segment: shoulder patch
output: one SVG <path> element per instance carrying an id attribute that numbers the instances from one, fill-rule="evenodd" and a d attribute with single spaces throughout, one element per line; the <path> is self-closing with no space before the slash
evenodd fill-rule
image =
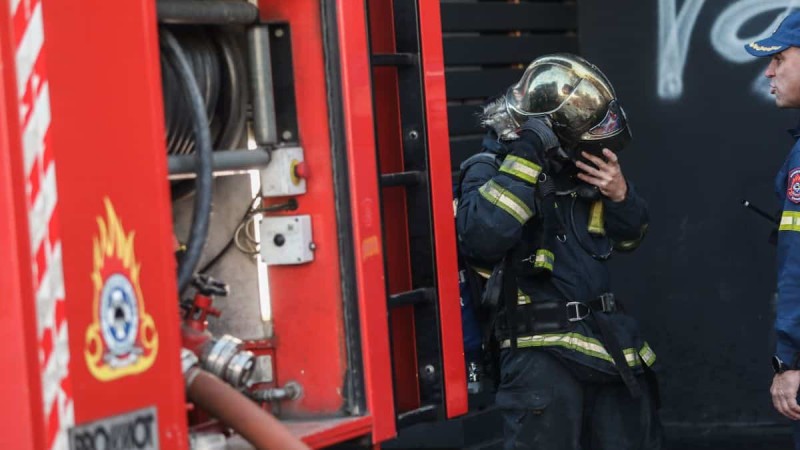
<path id="1" fill-rule="evenodd" d="M 796 204 L 800 204 L 800 167 L 790 170 L 788 174 L 787 191 L 786 195 L 788 200 Z"/>

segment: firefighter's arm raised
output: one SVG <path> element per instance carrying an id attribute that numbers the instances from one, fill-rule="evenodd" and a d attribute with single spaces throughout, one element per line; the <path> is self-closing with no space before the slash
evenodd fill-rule
<path id="1" fill-rule="evenodd" d="M 462 192 L 457 211 L 456 222 L 460 249 L 467 257 L 491 263 L 499 261 L 521 238 L 523 226 L 536 214 L 535 205 L 535 191 L 542 168 L 540 156 L 546 145 L 537 133 L 523 128 L 519 133 L 519 138 L 507 144 L 509 151 L 502 164 L 498 169 L 489 164 L 479 163 L 465 169 L 461 187 Z"/>

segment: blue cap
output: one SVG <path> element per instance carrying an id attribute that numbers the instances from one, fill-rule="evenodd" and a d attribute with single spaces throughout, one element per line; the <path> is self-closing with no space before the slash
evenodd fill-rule
<path id="1" fill-rule="evenodd" d="M 770 56 L 783 51 L 792 46 L 800 47 L 800 11 L 795 11 L 786 17 L 771 36 L 745 45 L 745 50 L 750 54 L 757 57 L 763 57 Z"/>

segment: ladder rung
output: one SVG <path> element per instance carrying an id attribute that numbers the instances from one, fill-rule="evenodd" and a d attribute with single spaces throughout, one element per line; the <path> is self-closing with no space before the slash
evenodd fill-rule
<path id="1" fill-rule="evenodd" d="M 390 295 L 388 301 L 388 307 L 393 307 L 418 304 L 432 301 L 434 298 L 434 288 L 420 288 L 410 291 L 403 292 L 398 294 Z"/>
<path id="2" fill-rule="evenodd" d="M 435 405 L 424 405 L 417 409 L 402 413 L 397 416 L 398 421 L 398 425 L 404 428 L 405 427 L 419 423 L 426 422 L 430 422 L 440 418 L 440 408 Z"/>
<path id="3" fill-rule="evenodd" d="M 421 183 L 424 179 L 424 174 L 420 171 L 408 171 L 404 172 L 400 172 L 385 174 L 381 174 L 380 181 L 382 187 L 405 186 L 412 186 Z"/>
<path id="4" fill-rule="evenodd" d="M 415 66 L 418 62 L 418 55 L 411 53 L 397 53 L 393 54 L 372 54 L 371 61 L 373 66 Z"/>

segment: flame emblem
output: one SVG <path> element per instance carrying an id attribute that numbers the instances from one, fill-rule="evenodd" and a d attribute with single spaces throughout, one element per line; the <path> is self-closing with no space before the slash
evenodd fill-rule
<path id="1" fill-rule="evenodd" d="M 94 377 L 102 381 L 110 381 L 145 371 L 152 366 L 158 351 L 158 335 L 153 318 L 145 310 L 145 305 L 139 281 L 141 269 L 134 252 L 134 232 L 126 232 L 110 200 L 106 197 L 104 201 L 106 217 L 97 217 L 98 232 L 93 239 L 93 271 L 91 277 L 94 286 L 93 303 L 93 321 L 86 331 L 84 356 L 89 370 Z"/>

